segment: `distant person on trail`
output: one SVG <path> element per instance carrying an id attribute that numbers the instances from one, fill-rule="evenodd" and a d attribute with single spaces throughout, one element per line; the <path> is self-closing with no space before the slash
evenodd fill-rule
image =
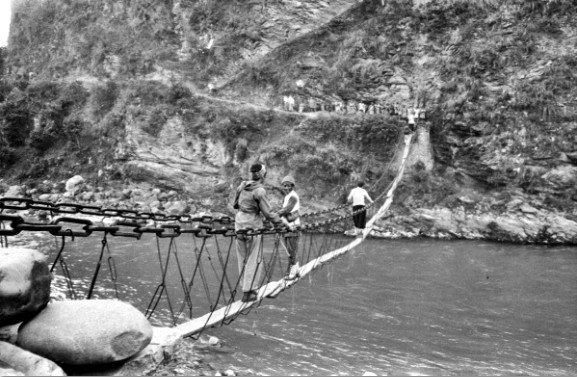
<path id="1" fill-rule="evenodd" d="M 309 111 L 312 112 L 316 111 L 316 102 L 314 98 L 313 97 L 309 97 L 308 102 Z"/>
<path id="2" fill-rule="evenodd" d="M 352 101 L 349 101 L 347 108 L 347 114 L 355 114 L 357 112 L 357 108 L 356 104 Z"/>
<path id="3" fill-rule="evenodd" d="M 343 102 L 341 101 L 335 101 L 334 104 L 335 112 L 339 113 L 343 113 Z"/>
<path id="4" fill-rule="evenodd" d="M 355 235 L 361 234 L 366 225 L 366 216 L 365 201 L 368 201 L 370 203 L 374 203 L 367 192 L 363 187 L 365 182 L 359 181 L 356 188 L 352 189 L 349 195 L 348 194 L 347 203 L 352 204 L 353 216 L 353 220 L 355 228 Z"/>
<path id="5" fill-rule="evenodd" d="M 409 108 L 407 111 L 407 121 L 409 129 L 411 132 L 415 132 L 416 128 L 417 118 L 418 120 L 421 111 L 420 109 L 415 107 L 416 108 Z"/>
<path id="6" fill-rule="evenodd" d="M 281 183 L 285 195 L 282 208 L 278 213 L 285 225 L 293 232 L 297 226 L 300 226 L 300 200 L 298 195 L 295 190 L 295 181 L 293 177 L 289 175 L 284 177 Z M 284 239 L 289 259 L 289 266 L 287 278 L 293 280 L 299 276 L 299 264 L 297 260 L 298 243 L 300 234 L 296 233 L 285 233 Z"/>
<path id="7" fill-rule="evenodd" d="M 238 210 L 235 219 L 235 231 L 242 233 L 237 233 L 236 242 L 236 248 L 239 272 L 242 276 L 241 284 L 243 293 L 242 302 L 256 301 L 257 297 L 256 285 L 259 284 L 263 258 L 262 241 L 262 235 L 251 235 L 243 234 L 242 231 L 250 229 L 254 230 L 263 228 L 263 217 L 272 222 L 275 227 L 283 224 L 278 214 L 273 213 L 267 198 L 267 194 L 263 185 L 267 172 L 265 164 L 256 163 L 250 167 L 251 179 L 241 183 L 237 189 L 233 207 Z"/>
<path id="8" fill-rule="evenodd" d="M 295 101 L 291 94 L 287 98 L 288 107 L 288 111 L 294 111 Z"/>

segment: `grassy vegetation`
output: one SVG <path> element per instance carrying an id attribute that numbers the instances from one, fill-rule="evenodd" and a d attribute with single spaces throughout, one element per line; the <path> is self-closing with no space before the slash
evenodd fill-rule
<path id="1" fill-rule="evenodd" d="M 203 85 L 216 76 L 223 77 L 240 71 L 225 89 L 227 95 L 254 103 L 276 104 L 287 92 L 300 99 L 372 101 L 393 96 L 395 89 L 389 80 L 394 76 L 406 79 L 411 104 L 418 96 L 431 98 L 426 107 L 436 162 L 472 176 L 488 188 L 519 187 L 535 193 L 547 183 L 525 171 L 534 154 L 554 155 L 575 150 L 576 141 L 566 136 L 575 130 L 576 67 L 575 46 L 566 40 L 566 30 L 573 30 L 577 5 L 572 0 L 510 0 L 496 1 L 433 0 L 418 8 L 404 0 L 364 1 L 322 27 L 283 44 L 261 59 L 246 60 L 262 41 L 262 17 L 254 12 L 253 5 L 231 0 L 182 2 L 176 11 L 173 3 L 144 0 L 130 6 L 118 2 L 108 7 L 101 1 L 46 0 L 39 2 L 19 0 L 14 8 L 15 26 L 7 60 L 18 72 L 37 72 L 36 80 L 0 83 L 1 118 L 0 164 L 5 167 L 15 164 L 23 152 L 45 155 L 62 143 L 76 152 L 84 149 L 90 137 L 120 135 L 130 123 L 152 138 L 160 136 L 169 121 L 182 121 L 185 134 L 204 141 L 217 140 L 223 144 L 229 158 L 227 172 L 263 155 L 311 183 L 311 191 L 329 191 L 336 186 L 345 184 L 358 174 L 380 176 L 391 158 L 405 120 L 387 116 L 347 117 L 332 114 L 304 121 L 301 116 L 215 102 L 193 95 L 186 84 Z M 432 173 L 417 167 L 404 190 L 432 202 L 450 197 L 449 184 L 454 177 L 441 169 Z M 89 90 L 80 83 L 57 84 L 59 78 L 86 75 L 98 77 L 100 81 Z M 143 79 L 146 74 L 163 72 L 165 80 Z M 171 73 L 187 81 L 164 84 Z M 554 194 L 562 202 L 571 191 L 571 187 Z M 538 162 L 552 169 L 555 161 Z M 212 48 L 206 48 L 211 37 L 215 42 Z"/>

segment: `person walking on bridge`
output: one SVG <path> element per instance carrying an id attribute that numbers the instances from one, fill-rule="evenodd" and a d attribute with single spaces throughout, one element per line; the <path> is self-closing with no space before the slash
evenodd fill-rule
<path id="1" fill-rule="evenodd" d="M 284 223 L 291 231 L 291 233 L 285 233 L 284 239 L 289 259 L 289 266 L 287 279 L 293 280 L 299 276 L 299 271 L 300 267 L 297 258 L 298 244 L 300 236 L 297 230 L 295 233 L 296 227 L 300 226 L 300 199 L 295 190 L 295 180 L 291 175 L 287 175 L 281 182 L 285 195 L 282 208 L 278 213 Z"/>
<path id="2" fill-rule="evenodd" d="M 281 226 L 282 222 L 278 214 L 272 212 L 267 198 L 267 194 L 263 184 L 267 173 L 265 164 L 255 163 L 250 168 L 251 180 L 242 182 L 237 189 L 233 207 L 238 210 L 235 217 L 236 248 L 239 272 L 242 277 L 241 281 L 243 294 L 242 301 L 248 302 L 257 300 L 257 290 L 261 274 L 263 261 L 262 234 L 246 234 L 242 231 L 262 229 L 264 217 L 276 227 Z"/>
<path id="3" fill-rule="evenodd" d="M 367 192 L 363 187 L 365 182 L 359 181 L 356 188 L 352 189 L 347 199 L 348 203 L 352 204 L 353 216 L 353 220 L 355 228 L 355 235 L 361 234 L 366 225 L 366 216 L 365 201 L 368 201 L 369 203 L 373 203 L 373 201 Z"/>

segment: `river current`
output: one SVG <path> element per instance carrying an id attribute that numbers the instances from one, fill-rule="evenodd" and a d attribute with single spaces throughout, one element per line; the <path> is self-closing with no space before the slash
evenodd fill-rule
<path id="1" fill-rule="evenodd" d="M 522 375 L 577 376 L 577 248 L 533 246 L 464 241 L 435 241 L 431 240 L 397 241 L 369 240 L 348 255 L 316 272 L 274 301 L 268 300 L 257 310 L 225 327 L 207 330 L 231 347 L 233 351 L 214 360 L 223 366 L 234 365 L 253 370 L 256 374 L 277 375 L 362 375 L 368 372 L 380 375 L 474 375 L 485 376 Z"/>
<path id="2" fill-rule="evenodd" d="M 246 371 L 258 375 L 362 375 L 366 373 L 381 375 L 573 376 L 577 374 L 577 248 L 503 244 L 477 241 L 391 240 L 368 239 L 354 250 L 314 272 L 275 299 L 265 299 L 261 306 L 238 318 L 229 325 L 205 330 L 205 334 L 219 338 L 227 351 L 207 355 L 215 369 Z M 145 309 L 157 282 L 151 276 L 157 272 L 154 252 L 144 253 L 141 243 L 121 239 L 114 247 L 118 270 L 129 268 L 133 279 L 126 279 L 121 288 L 135 306 Z M 94 252 L 78 243 L 68 255 L 68 268 L 73 271 L 94 269 Z M 46 251 L 50 248 L 43 239 L 25 238 L 15 242 L 13 246 L 29 246 Z"/>

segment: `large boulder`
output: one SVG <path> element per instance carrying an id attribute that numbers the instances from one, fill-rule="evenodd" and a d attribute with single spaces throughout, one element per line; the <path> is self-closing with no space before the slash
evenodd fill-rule
<path id="1" fill-rule="evenodd" d="M 0 327 L 24 321 L 38 312 L 47 304 L 50 298 L 50 291 L 51 275 L 47 263 L 45 255 L 37 251 L 23 248 L 2 248 L 0 252 Z"/>
<path id="2" fill-rule="evenodd" d="M 66 193 L 68 197 L 74 197 L 76 193 L 80 190 L 81 187 L 84 182 L 84 178 L 80 175 L 76 175 L 67 180 L 65 185 Z"/>
<path id="3" fill-rule="evenodd" d="M 25 349 L 61 364 L 76 365 L 87 365 L 106 364 L 126 359 L 136 354 L 147 346 L 151 341 L 153 332 L 152 327 L 144 315 L 130 304 L 115 300 L 52 301 L 39 315 L 21 326 L 18 336 L 17 345 Z"/>
<path id="4" fill-rule="evenodd" d="M 66 376 L 66 374 L 58 365 L 51 361 L 9 343 L 0 341 L 0 366 L 2 363 L 9 366 L 12 370 L 21 373 L 7 372 L 11 374 L 0 374 L 1 375 L 14 375 L 37 376 Z"/>

